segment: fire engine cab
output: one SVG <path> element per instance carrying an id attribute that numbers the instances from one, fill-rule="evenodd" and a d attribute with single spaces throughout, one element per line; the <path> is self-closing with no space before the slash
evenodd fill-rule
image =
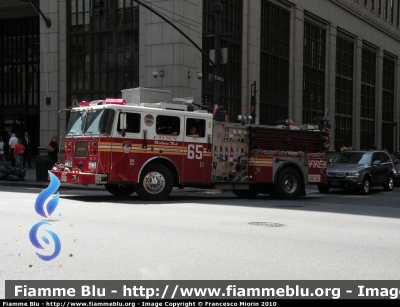
<path id="1" fill-rule="evenodd" d="M 290 120 L 282 121 L 280 127 L 255 125 L 215 121 L 214 115 L 205 110 L 194 110 L 193 106 L 185 99 L 174 99 L 170 102 L 170 92 L 143 88 L 122 90 L 122 99 L 110 99 L 82 102 L 77 106 L 70 109 L 71 113 L 65 138 L 64 163 L 55 165 L 51 171 L 63 183 L 90 185 L 104 185 L 108 192 L 116 196 L 127 196 L 135 192 L 144 200 L 165 200 L 175 186 L 231 190 L 237 196 L 243 198 L 253 198 L 261 193 L 284 199 L 294 199 L 305 194 L 305 184 L 324 184 L 326 180 L 326 153 L 329 147 L 329 127 L 327 117 L 315 118 L 318 129 L 312 131 L 295 129 Z"/>

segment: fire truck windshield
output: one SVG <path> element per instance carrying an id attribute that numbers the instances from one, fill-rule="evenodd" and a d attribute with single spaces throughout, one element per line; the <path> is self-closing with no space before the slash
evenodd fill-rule
<path id="1" fill-rule="evenodd" d="M 69 121 L 67 131 L 67 136 L 90 135 L 110 135 L 112 127 L 115 114 L 114 110 L 110 109 L 97 109 L 93 110 L 78 111 L 72 112 Z"/>

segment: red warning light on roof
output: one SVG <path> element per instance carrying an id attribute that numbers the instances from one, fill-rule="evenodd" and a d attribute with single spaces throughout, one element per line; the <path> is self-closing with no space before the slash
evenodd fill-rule
<path id="1" fill-rule="evenodd" d="M 125 105 L 126 103 L 125 99 L 108 98 L 107 98 L 105 101 L 105 104 L 110 104 Z"/>
<path id="2" fill-rule="evenodd" d="M 90 106 L 90 102 L 88 101 L 83 101 L 79 103 L 79 107 L 88 106 Z"/>

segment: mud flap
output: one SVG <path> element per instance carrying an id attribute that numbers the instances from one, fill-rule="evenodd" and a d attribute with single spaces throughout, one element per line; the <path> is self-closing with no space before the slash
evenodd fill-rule
<path id="1" fill-rule="evenodd" d="M 300 192 L 299 196 L 306 196 L 306 193 L 305 186 L 303 183 L 302 190 Z"/>

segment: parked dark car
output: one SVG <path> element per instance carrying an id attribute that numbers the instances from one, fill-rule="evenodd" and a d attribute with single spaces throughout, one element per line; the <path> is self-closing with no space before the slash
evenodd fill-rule
<path id="1" fill-rule="evenodd" d="M 396 160 L 394 165 L 396 172 L 394 175 L 394 185 L 399 186 L 400 186 L 400 161 L 398 160 Z"/>
<path id="2" fill-rule="evenodd" d="M 396 154 L 396 158 L 397 158 L 394 163 L 395 171 L 396 171 L 394 175 L 394 184 L 398 186 L 400 185 L 400 152 L 397 152 Z"/>
<path id="3" fill-rule="evenodd" d="M 385 191 L 392 191 L 394 184 L 394 177 L 397 172 L 391 159 L 391 158 L 387 152 L 379 150 L 368 151 L 354 150 L 342 151 L 334 160 L 329 160 L 330 163 L 327 168 L 327 184 L 318 186 L 318 190 L 322 193 L 327 193 L 330 188 L 354 188 L 364 195 L 368 194 L 371 187 L 382 186 Z"/>

